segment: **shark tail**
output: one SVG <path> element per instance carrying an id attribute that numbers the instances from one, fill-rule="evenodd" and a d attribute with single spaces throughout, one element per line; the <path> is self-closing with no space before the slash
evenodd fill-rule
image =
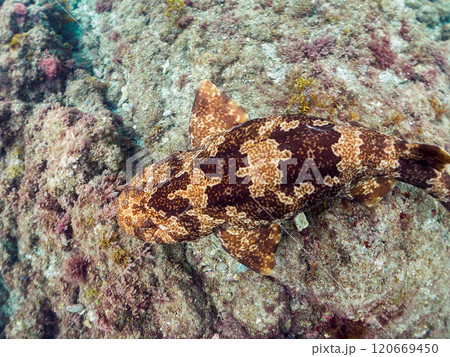
<path id="1" fill-rule="evenodd" d="M 450 155 L 444 150 L 438 147 L 426 144 L 413 144 L 402 142 L 397 145 L 400 153 L 399 158 L 399 166 L 397 170 L 398 180 L 411 184 L 424 190 L 432 196 L 439 200 L 448 211 L 450 211 Z"/>

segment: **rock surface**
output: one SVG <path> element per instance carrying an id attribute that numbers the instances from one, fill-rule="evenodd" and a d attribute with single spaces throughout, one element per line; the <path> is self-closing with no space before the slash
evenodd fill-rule
<path id="1" fill-rule="evenodd" d="M 448 1 L 358 2 L 312 0 L 186 1 L 140 1 L 87 0 L 59 2 L 41 0 L 0 1 L 0 336 L 11 338 L 213 338 L 421 337 L 448 338 L 450 333 L 446 320 L 450 313 L 448 240 L 450 230 L 449 213 L 425 192 L 402 183 L 373 209 L 341 198 L 305 213 L 310 226 L 299 232 L 291 220 L 282 224 L 285 230 L 276 256 L 276 269 L 270 278 L 248 270 L 226 254 L 214 236 L 197 242 L 155 247 L 122 234 L 115 223 L 114 200 L 125 182 L 125 161 L 147 147 L 151 162 L 189 147 L 187 131 L 194 93 L 201 79 L 211 80 L 248 110 L 251 119 L 296 110 L 340 121 L 356 120 L 371 128 L 412 141 L 438 145 L 450 151 L 448 33 Z"/>

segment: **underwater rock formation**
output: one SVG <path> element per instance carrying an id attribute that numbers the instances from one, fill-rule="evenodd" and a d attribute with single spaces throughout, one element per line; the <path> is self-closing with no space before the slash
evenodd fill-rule
<path id="1" fill-rule="evenodd" d="M 444 17 L 437 20 L 431 10 L 423 11 L 415 3 L 363 2 L 358 9 L 343 1 L 168 1 L 66 1 L 64 10 L 54 1 L 3 1 L 0 6 L 0 327 L 2 337 L 78 338 L 99 337 L 193 338 L 282 337 L 449 337 L 448 253 L 449 219 L 444 207 L 420 190 L 403 183 L 372 209 L 346 199 L 332 201 L 306 212 L 308 227 L 299 232 L 292 221 L 285 222 L 271 278 L 253 273 L 224 253 L 216 237 L 173 246 L 148 245 L 120 232 L 115 219 L 115 199 L 125 183 L 126 160 L 146 148 L 152 162 L 189 147 L 188 125 L 194 93 L 202 79 L 210 79 L 248 110 L 254 118 L 290 112 L 322 117 L 337 122 L 357 121 L 372 129 L 409 141 L 429 143 L 450 150 L 448 42 Z M 435 7 L 444 16 L 445 1 L 427 1 L 427 6 Z"/>

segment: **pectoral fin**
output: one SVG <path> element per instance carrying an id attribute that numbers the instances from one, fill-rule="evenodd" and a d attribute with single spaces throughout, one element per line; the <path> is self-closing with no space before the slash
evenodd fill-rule
<path id="1" fill-rule="evenodd" d="M 281 234 L 279 223 L 274 223 L 270 225 L 254 229 L 236 228 L 232 228 L 219 232 L 218 236 L 225 250 L 234 258 L 247 267 L 261 274 L 270 275 L 274 267 L 274 257 L 277 249 Z"/>
<path id="2" fill-rule="evenodd" d="M 222 92 L 207 79 L 201 83 L 195 98 L 191 114 L 189 131 L 191 140 L 192 147 L 195 148 L 207 142 L 210 137 L 244 122 L 248 120 L 248 115 L 242 106 Z"/>
<path id="3" fill-rule="evenodd" d="M 354 199 L 360 202 L 369 207 L 370 207 L 376 204 L 392 190 L 396 183 L 396 180 L 384 177 L 372 177 L 361 181 L 355 186 L 350 190 L 349 196 Z"/>

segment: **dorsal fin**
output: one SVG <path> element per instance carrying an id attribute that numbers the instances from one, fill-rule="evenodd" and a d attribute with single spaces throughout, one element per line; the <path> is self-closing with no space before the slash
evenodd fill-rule
<path id="1" fill-rule="evenodd" d="M 274 267 L 274 257 L 277 249 L 281 234 L 279 223 L 273 223 L 271 225 L 253 229 L 234 227 L 219 232 L 218 236 L 225 250 L 234 258 L 247 267 L 261 274 L 270 275 Z"/>
<path id="2" fill-rule="evenodd" d="M 248 120 L 248 115 L 242 106 L 222 92 L 208 80 L 201 81 L 201 83 L 195 98 L 191 114 L 189 131 L 191 140 L 191 144 L 193 149 L 206 143 L 209 137 L 231 128 Z"/>
<path id="3" fill-rule="evenodd" d="M 376 204 L 392 190 L 396 183 L 396 180 L 390 178 L 382 177 L 371 177 L 361 181 L 355 186 L 350 190 L 350 197 L 362 203 L 368 207 L 370 207 Z"/>

